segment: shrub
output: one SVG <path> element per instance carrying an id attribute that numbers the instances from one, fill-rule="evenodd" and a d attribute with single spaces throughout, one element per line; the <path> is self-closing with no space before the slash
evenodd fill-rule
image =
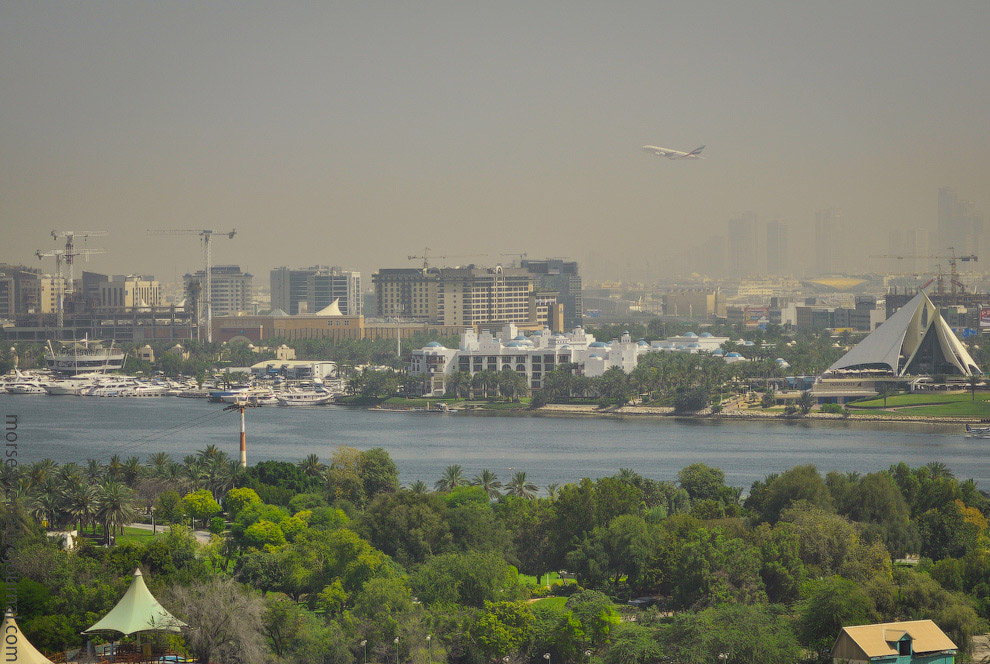
<path id="1" fill-rule="evenodd" d="M 821 412 L 826 413 L 833 414 L 837 414 L 841 415 L 844 411 L 842 407 L 839 404 L 829 403 L 821 405 Z"/>
<path id="2" fill-rule="evenodd" d="M 209 527 L 209 532 L 219 535 L 223 533 L 225 528 L 225 522 L 223 518 L 219 517 L 215 517 L 210 520 Z"/>

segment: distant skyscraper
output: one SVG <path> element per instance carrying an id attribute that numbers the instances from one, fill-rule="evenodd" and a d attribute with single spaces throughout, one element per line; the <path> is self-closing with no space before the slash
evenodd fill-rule
<path id="1" fill-rule="evenodd" d="M 815 213 L 815 273 L 821 275 L 837 272 L 839 260 L 839 249 L 841 237 L 841 230 L 838 212 L 832 207 Z"/>
<path id="2" fill-rule="evenodd" d="M 730 277 L 742 277 L 759 272 L 759 258 L 757 222 L 755 214 L 751 212 L 746 212 L 738 218 L 730 220 L 727 225 L 728 255 Z"/>
<path id="3" fill-rule="evenodd" d="M 211 269 L 211 308 L 213 316 L 226 316 L 251 311 L 253 299 L 253 275 L 242 271 L 238 265 L 214 265 Z M 191 286 L 195 283 L 202 302 L 207 302 L 206 298 L 202 291 L 205 286 L 205 272 L 201 270 L 194 273 L 183 275 L 184 289 L 188 295 L 191 291 Z"/>
<path id="4" fill-rule="evenodd" d="M 521 266 L 535 276 L 536 281 L 540 288 L 557 292 L 557 302 L 564 305 L 564 327 L 568 330 L 582 325 L 583 315 L 582 281 L 577 261 L 565 261 L 561 259 L 529 260 L 521 260 Z"/>
<path id="5" fill-rule="evenodd" d="M 935 251 L 940 254 L 950 248 L 954 248 L 957 254 L 978 254 L 985 248 L 984 231 L 984 219 L 974 208 L 972 203 L 959 197 L 951 187 L 941 187 L 938 191 L 938 225 Z"/>
<path id="6" fill-rule="evenodd" d="M 787 273 L 788 243 L 788 228 L 786 224 L 778 220 L 767 222 L 766 231 L 766 272 L 771 275 L 781 276 Z"/>
<path id="7" fill-rule="evenodd" d="M 309 313 L 314 313 L 328 306 L 336 299 L 343 314 L 350 316 L 363 315 L 363 302 L 361 292 L 360 273 L 324 265 L 303 268 L 277 267 L 270 272 L 271 308 L 281 310 L 291 315 L 298 315 L 301 309 Z"/>

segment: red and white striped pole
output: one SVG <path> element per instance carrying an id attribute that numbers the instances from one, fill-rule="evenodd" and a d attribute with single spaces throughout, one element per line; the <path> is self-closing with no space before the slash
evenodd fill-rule
<path id="1" fill-rule="evenodd" d="M 245 468 L 247 464 L 246 459 L 246 438 L 245 415 L 245 406 L 242 404 L 239 409 L 240 411 L 240 467 Z"/>

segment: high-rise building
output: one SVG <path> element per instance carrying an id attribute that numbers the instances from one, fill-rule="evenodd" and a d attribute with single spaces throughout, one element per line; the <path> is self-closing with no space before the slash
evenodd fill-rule
<path id="1" fill-rule="evenodd" d="M 511 268 L 500 266 L 489 268 L 470 266 L 455 268 L 430 268 L 426 270 L 413 268 L 380 270 L 372 275 L 380 316 L 420 320 L 447 326 L 462 326 L 466 327 L 509 322 L 525 325 L 558 325 L 553 321 L 563 313 L 558 311 L 557 292 L 540 287 L 539 276 L 525 267 Z"/>
<path id="2" fill-rule="evenodd" d="M 327 269 L 320 270 L 308 276 L 306 282 L 306 308 L 308 312 L 313 313 L 321 310 L 337 301 L 341 313 L 346 316 L 359 316 L 363 314 L 360 273 L 355 271 L 343 271 L 339 266 Z"/>
<path id="3" fill-rule="evenodd" d="M 534 276 L 525 268 L 505 268 L 499 265 L 493 268 L 466 267 L 441 269 L 438 293 L 438 320 L 439 324 L 470 326 L 492 323 L 536 323 Z"/>
<path id="4" fill-rule="evenodd" d="M 440 276 L 440 270 L 436 268 L 423 269 L 417 268 L 386 268 L 374 273 L 372 277 L 377 303 L 378 315 L 385 318 L 405 318 L 432 322 L 438 320 L 438 295 Z"/>
<path id="5" fill-rule="evenodd" d="M 363 307 L 360 272 L 343 270 L 338 266 L 318 265 L 304 268 L 277 267 L 270 272 L 271 310 L 281 310 L 291 315 L 316 312 L 328 306 L 336 299 L 343 315 L 363 315 Z"/>
<path id="6" fill-rule="evenodd" d="M 815 213 L 815 261 L 814 265 L 816 274 L 821 275 L 830 274 L 838 271 L 838 247 L 840 246 L 842 237 L 839 214 L 833 207 Z"/>
<path id="7" fill-rule="evenodd" d="M 252 287 L 253 275 L 242 271 L 238 265 L 220 265 L 211 267 L 211 308 L 213 316 L 225 316 L 252 311 L 253 291 Z M 184 274 L 183 281 L 187 294 L 192 289 L 198 289 L 200 294 L 205 287 L 205 272 L 201 270 L 193 274 Z M 205 304 L 206 298 L 200 295 L 199 300 Z"/>
<path id="8" fill-rule="evenodd" d="M 778 220 L 774 220 L 767 223 L 766 228 L 766 272 L 771 275 L 782 276 L 786 274 L 788 269 L 787 261 L 788 257 L 788 228 L 786 224 Z"/>
<path id="9" fill-rule="evenodd" d="M 578 262 L 573 261 L 565 261 L 561 259 L 529 260 L 524 259 L 520 262 L 522 267 L 535 277 L 536 283 L 539 288 L 552 291 L 557 293 L 557 303 L 563 305 L 564 317 L 563 324 L 566 330 L 582 326 L 583 316 L 582 280 L 579 272 Z"/>
<path id="10" fill-rule="evenodd" d="M 937 252 L 941 253 L 950 248 L 954 248 L 957 254 L 978 254 L 986 248 L 984 234 L 984 219 L 969 200 L 960 199 L 951 187 L 941 187 L 938 191 L 938 201 Z"/>
<path id="11" fill-rule="evenodd" d="M 729 272 L 731 277 L 743 277 L 759 272 L 759 248 L 757 222 L 755 214 L 751 212 L 747 212 L 736 218 L 728 221 L 727 230 Z"/>
<path id="12" fill-rule="evenodd" d="M 158 307 L 162 306 L 163 301 L 162 292 L 159 282 L 150 276 L 134 275 L 115 275 L 111 278 L 98 284 L 99 293 L 98 306 L 105 309 L 125 309 Z"/>

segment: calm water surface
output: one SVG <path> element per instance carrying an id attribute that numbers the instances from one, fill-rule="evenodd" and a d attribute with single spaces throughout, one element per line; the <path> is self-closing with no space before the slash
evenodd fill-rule
<path id="1" fill-rule="evenodd" d="M 506 479 L 510 471 L 523 470 L 539 486 L 610 475 L 627 466 L 652 479 L 674 479 L 679 469 L 698 460 L 725 470 L 728 483 L 748 488 L 752 481 L 799 464 L 814 463 L 822 470 L 872 472 L 903 460 L 914 466 L 935 460 L 944 462 L 961 478 L 975 478 L 984 489 L 990 487 L 990 459 L 984 449 L 990 442 L 964 439 L 959 426 L 833 422 L 682 421 L 635 417 L 617 418 L 401 413 L 385 413 L 331 406 L 319 408 L 261 408 L 248 411 L 248 463 L 269 459 L 296 461 L 313 452 L 327 461 L 338 444 L 363 449 L 380 446 L 388 450 L 399 469 L 401 482 L 435 481 L 447 464 L 460 463 L 469 477 L 487 467 Z M 220 406 L 200 400 L 169 398 L 129 399 L 0 395 L 0 415 L 17 414 L 21 462 L 49 457 L 60 462 L 133 455 L 143 458 L 163 450 L 177 460 L 212 443 L 237 458 L 240 422 L 236 413 L 223 413 Z"/>

